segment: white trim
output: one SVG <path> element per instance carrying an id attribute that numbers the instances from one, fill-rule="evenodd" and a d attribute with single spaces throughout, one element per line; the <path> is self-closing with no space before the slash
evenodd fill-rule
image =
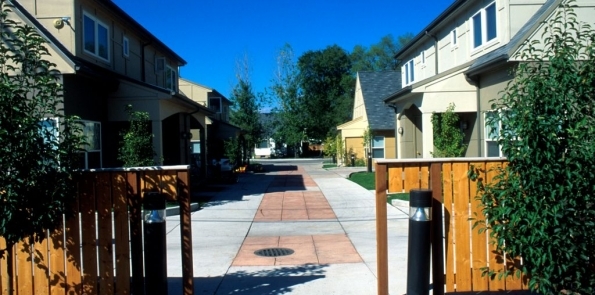
<path id="1" fill-rule="evenodd" d="M 502 125 L 501 120 L 498 121 L 498 125 L 497 134 L 492 134 L 491 126 L 489 126 L 488 127 L 486 117 L 487 119 L 488 114 L 498 114 L 499 117 L 499 111 L 488 111 L 483 113 L 484 131 L 484 149 L 486 157 L 488 154 L 488 142 L 491 143 L 498 143 L 499 134 L 502 127 Z M 503 156 L 501 146 L 498 146 L 499 153 L 498 154 L 499 158 Z"/>
<path id="2" fill-rule="evenodd" d="M 83 10 L 83 31 L 82 46 L 85 53 L 89 54 L 108 62 L 110 61 L 111 52 L 110 43 L 110 29 L 108 25 L 107 25 L 96 17 L 90 14 Z M 86 35 L 85 37 L 86 23 L 85 21 L 87 17 L 89 19 L 93 22 L 93 37 L 94 47 L 93 51 L 88 50 L 85 45 Z M 106 40 L 105 40 L 107 48 L 106 49 L 106 53 L 107 57 L 102 56 L 99 54 L 100 44 L 99 36 L 98 31 L 99 27 L 103 27 L 106 31 Z"/>
<path id="3" fill-rule="evenodd" d="M 472 52 L 490 45 L 491 44 L 497 42 L 499 37 L 498 20 L 498 11 L 496 5 L 496 1 L 493 1 L 481 9 L 476 13 L 472 15 L 469 19 L 470 35 L 470 46 Z M 487 39 L 488 31 L 488 18 L 487 9 L 492 6 L 493 6 L 494 15 L 493 16 L 495 24 L 495 36 L 491 39 Z M 476 45 L 475 42 L 475 18 L 478 17 L 480 27 L 481 31 L 481 37 L 480 44 Z"/>
<path id="4" fill-rule="evenodd" d="M 411 59 L 402 66 L 402 83 L 403 87 L 406 86 L 413 84 L 416 80 L 415 79 L 415 66 L 414 59 Z"/>
<path id="5" fill-rule="evenodd" d="M 386 137 L 384 136 L 373 136 L 370 148 L 371 148 L 371 157 L 374 159 L 382 159 L 386 158 Z M 375 147 L 374 144 L 374 139 L 376 138 L 382 138 L 382 147 Z M 383 156 L 382 158 L 375 158 L 374 155 L 374 150 L 382 150 Z"/>
<path id="6" fill-rule="evenodd" d="M 130 44 L 129 40 L 127 36 L 123 35 L 122 45 L 122 49 L 123 57 L 128 58 L 130 54 Z"/>
<path id="7" fill-rule="evenodd" d="M 450 35 L 451 41 L 451 48 L 455 49 L 458 48 L 458 43 L 457 28 L 455 28 L 451 31 Z"/>
<path id="8" fill-rule="evenodd" d="M 177 73 L 175 69 L 171 67 L 166 65 L 165 68 L 165 74 L 163 75 L 164 83 L 164 88 L 165 88 L 172 91 L 173 92 L 177 92 Z M 172 84 L 168 86 L 168 82 Z M 170 75 L 169 77 L 167 76 Z"/>

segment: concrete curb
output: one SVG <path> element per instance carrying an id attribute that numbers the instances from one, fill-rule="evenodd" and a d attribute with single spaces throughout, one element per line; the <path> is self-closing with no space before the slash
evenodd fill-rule
<path id="1" fill-rule="evenodd" d="M 172 216 L 179 215 L 180 213 L 179 205 L 174 207 L 172 207 L 166 208 L 166 216 Z M 198 203 L 191 203 L 190 206 L 190 210 L 191 212 L 198 211 L 200 208 L 200 204 Z"/>

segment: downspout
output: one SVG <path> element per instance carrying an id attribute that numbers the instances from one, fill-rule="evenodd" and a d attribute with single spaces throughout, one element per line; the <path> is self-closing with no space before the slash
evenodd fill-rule
<path id="1" fill-rule="evenodd" d="M 141 46 L 141 80 L 142 82 L 146 82 L 146 76 L 145 72 L 146 68 L 145 63 L 145 50 L 146 46 L 150 45 L 152 43 L 150 42 L 146 43 L 143 43 Z"/>
<path id="2" fill-rule="evenodd" d="M 481 115 L 480 94 L 480 80 L 478 76 L 475 79 L 465 73 L 465 77 L 468 82 L 476 87 L 476 118 L 475 127 L 477 131 L 477 137 L 478 151 L 477 156 L 482 158 L 482 152 L 483 148 L 482 141 L 484 128 L 481 128 L 481 123 L 482 119 Z"/>
<path id="3" fill-rule="evenodd" d="M 425 35 L 429 36 L 430 37 L 434 40 L 435 58 L 435 75 L 437 75 L 439 73 L 438 68 L 439 63 L 438 62 L 438 40 L 436 36 L 432 34 L 429 33 L 429 31 L 425 31 Z"/>

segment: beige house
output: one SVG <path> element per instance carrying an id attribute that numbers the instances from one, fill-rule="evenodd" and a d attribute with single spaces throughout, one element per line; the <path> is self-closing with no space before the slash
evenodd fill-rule
<path id="1" fill-rule="evenodd" d="M 204 158 L 200 161 L 203 163 L 210 163 L 213 159 L 224 158 L 224 148 L 223 141 L 240 136 L 241 132 L 240 128 L 230 124 L 230 107 L 232 103 L 222 94 L 215 89 L 185 79 L 179 78 L 179 93 L 204 106 L 214 113 L 206 118 L 206 132 L 200 132 L 200 129 L 191 129 L 192 136 L 191 140 L 192 150 L 193 154 L 199 154 Z M 200 144 L 206 142 L 206 145 Z M 201 151 L 207 151 L 203 154 Z"/>
<path id="2" fill-rule="evenodd" d="M 190 129 L 205 129 L 208 116 L 214 115 L 213 111 L 181 94 L 178 85 L 179 67 L 186 65 L 184 60 L 111 1 L 77 0 L 8 0 L 17 21 L 35 28 L 49 41 L 48 47 L 51 54 L 50 61 L 54 62 L 61 73 L 60 80 L 64 87 L 64 114 L 80 116 L 85 124 L 85 133 L 90 143 L 80 167 L 87 168 L 114 167 L 121 165 L 116 156 L 120 141 L 119 132 L 127 125 L 128 117 L 124 110 L 125 106 L 131 104 L 134 110 L 149 112 L 157 161 L 163 160 L 163 164 L 189 164 L 191 160 L 190 149 Z"/>
<path id="3" fill-rule="evenodd" d="M 394 110 L 390 107 L 384 104 L 383 99 L 389 95 L 399 90 L 401 86 L 400 80 L 401 76 L 400 72 L 396 71 L 385 71 L 381 72 L 357 72 L 354 99 L 353 116 L 351 121 L 345 123 L 337 126 L 345 146 L 345 150 L 349 159 L 352 155 L 358 159 L 367 159 L 367 153 L 371 152 L 370 156 L 374 159 L 395 158 L 395 129 Z M 369 151 L 364 148 L 364 133 L 368 127 L 370 129 L 372 137 L 371 150 Z"/>
<path id="4" fill-rule="evenodd" d="M 455 103 L 455 110 L 461 118 L 460 127 L 466 136 L 464 140 L 468 147 L 466 153 L 467 157 L 482 156 L 498 157 L 503 156 L 496 141 L 486 135 L 485 116 L 495 114 L 490 112 L 490 100 L 495 99 L 511 79 L 510 70 L 520 61 L 513 58 L 523 47 L 524 42 L 540 38 L 544 21 L 551 17 L 562 1 L 558 0 L 472 0 L 457 0 L 426 27 L 407 45 L 398 52 L 395 57 L 401 64 L 402 89 L 385 98 L 385 102 L 397 109 L 396 119 L 397 141 L 396 153 L 398 158 L 429 158 L 434 148 L 431 117 L 434 112 L 444 112 L 450 103 Z M 576 1 L 579 7 L 575 9 L 580 19 L 592 24 L 595 17 L 595 3 L 586 1 Z"/>

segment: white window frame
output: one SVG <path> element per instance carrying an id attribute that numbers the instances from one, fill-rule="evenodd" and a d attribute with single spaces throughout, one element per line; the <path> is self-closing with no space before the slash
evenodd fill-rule
<path id="1" fill-rule="evenodd" d="M 500 111 L 488 111 L 484 113 L 484 144 L 485 154 L 488 158 L 488 143 L 493 142 L 497 143 L 499 139 L 502 126 L 502 119 L 498 120 L 497 131 L 493 135 L 492 126 L 488 126 L 487 117 L 488 119 L 489 114 L 494 114 L 500 117 Z M 502 148 L 498 143 L 498 151 L 499 149 L 498 157 L 503 157 Z"/>
<path id="2" fill-rule="evenodd" d="M 451 47 L 454 48 L 458 48 L 457 37 L 457 28 L 456 28 L 451 31 Z"/>
<path id="3" fill-rule="evenodd" d="M 385 150 L 386 144 L 386 137 L 384 136 L 373 136 L 371 144 L 371 154 L 372 158 L 377 159 L 385 159 L 386 157 L 386 148 Z M 374 157 L 374 150 L 382 150 L 383 158 L 378 158 Z M 374 146 L 375 138 L 382 138 L 382 147 Z"/>
<path id="4" fill-rule="evenodd" d="M 470 44 L 472 50 L 476 50 L 484 47 L 497 41 L 499 36 L 498 27 L 498 14 L 497 10 L 496 1 L 494 1 L 482 8 L 478 12 L 471 16 L 469 20 L 471 33 L 470 36 Z M 492 39 L 488 39 L 488 18 L 487 9 L 492 6 L 494 7 L 494 16 L 493 14 L 495 25 L 495 35 Z M 479 23 L 481 31 L 481 37 L 480 44 L 476 45 L 475 42 L 475 17 L 479 15 Z"/>
<path id="5" fill-rule="evenodd" d="M 122 43 L 122 49 L 123 57 L 128 58 L 130 54 L 130 44 L 129 40 L 127 36 L 123 36 Z"/>
<path id="6" fill-rule="evenodd" d="M 403 86 L 407 86 L 413 84 L 415 81 L 415 68 L 414 59 L 411 59 L 402 66 L 402 82 Z"/>
<path id="7" fill-rule="evenodd" d="M 103 144 L 102 135 L 102 126 L 101 122 L 97 121 L 85 120 L 80 120 L 79 122 L 83 124 L 83 128 L 82 133 L 83 131 L 83 137 L 87 138 L 87 123 L 96 124 L 100 125 L 99 126 L 99 135 L 98 133 L 99 139 L 98 137 L 99 145 L 99 149 L 89 149 L 89 147 L 86 143 L 82 148 L 84 150 L 80 152 L 83 153 L 84 157 L 84 165 L 85 169 L 89 169 L 89 161 L 88 154 L 91 153 L 99 153 L 99 161 L 101 168 L 103 163 L 102 156 L 103 156 L 102 149 L 102 142 Z"/>
<path id="8" fill-rule="evenodd" d="M 164 81 L 164 88 L 165 88 L 173 92 L 177 92 L 177 71 L 173 68 L 169 66 L 166 66 L 163 77 Z"/>
<path id="9" fill-rule="evenodd" d="M 86 12 L 83 12 L 83 50 L 84 52 L 94 56 L 108 62 L 110 61 L 111 52 L 110 45 L 110 29 L 108 25 L 107 25 L 96 17 Z M 93 35 L 94 43 L 94 47 L 93 51 L 88 50 L 85 45 L 86 36 L 85 35 L 86 24 L 85 23 L 86 19 L 84 18 L 88 18 L 93 22 L 94 30 Z M 106 49 L 106 57 L 99 55 L 99 49 L 100 43 L 98 31 L 99 26 L 103 27 L 106 31 L 106 40 L 105 40 L 107 48 Z"/>
<path id="10" fill-rule="evenodd" d="M 59 117 L 45 117 L 40 120 L 41 126 L 39 127 L 44 128 L 49 127 L 47 126 L 43 126 L 43 122 L 52 122 L 52 126 L 51 130 L 53 134 L 53 139 L 59 141 L 60 137 L 60 122 Z M 41 131 L 40 133 L 43 137 L 44 135 Z M 44 137 L 43 139 L 45 143 L 46 138 Z"/>

